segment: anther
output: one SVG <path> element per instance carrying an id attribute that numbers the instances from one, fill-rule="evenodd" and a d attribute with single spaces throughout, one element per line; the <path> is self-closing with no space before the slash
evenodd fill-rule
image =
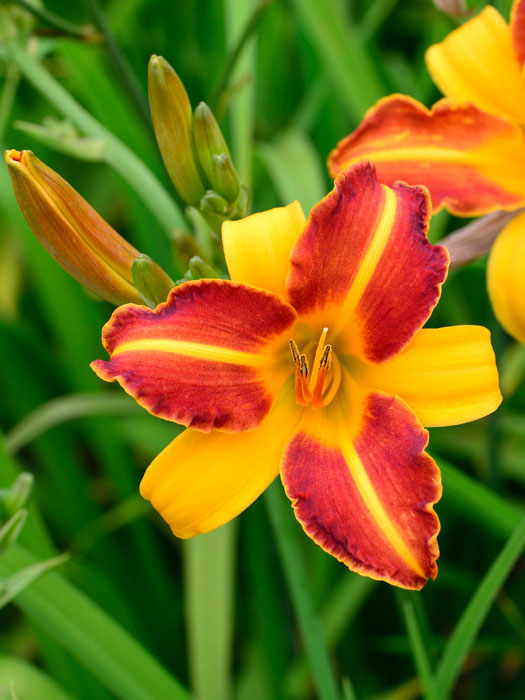
<path id="1" fill-rule="evenodd" d="M 315 408 L 321 407 L 323 404 L 322 396 L 324 387 L 324 383 L 326 375 L 331 366 L 332 346 L 327 344 L 323 349 L 323 350 L 319 364 L 318 374 L 312 396 L 312 407 Z"/>
<path id="2" fill-rule="evenodd" d="M 300 358 L 297 344 L 296 343 L 292 338 L 289 342 L 290 347 L 293 360 L 297 368 L 300 364 Z"/>

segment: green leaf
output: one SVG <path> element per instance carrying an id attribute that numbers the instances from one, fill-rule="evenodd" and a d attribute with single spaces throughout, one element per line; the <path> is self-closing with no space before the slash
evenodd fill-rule
<path id="1" fill-rule="evenodd" d="M 357 121 L 361 119 L 364 112 L 385 94 L 385 89 L 372 61 L 367 52 L 363 48 L 360 40 L 358 28 L 351 26 L 345 18 L 334 0 L 293 0 L 298 18 L 310 40 L 316 48 L 325 69 L 332 82 L 332 95 L 339 96 L 344 103 L 350 116 Z"/>
<path id="2" fill-rule="evenodd" d="M 46 573 L 60 565 L 69 559 L 69 554 L 65 553 L 56 557 L 30 565 L 15 573 L 3 580 L 0 579 L 0 609 L 4 607 L 9 603 L 22 591 L 35 581 Z"/>
<path id="3" fill-rule="evenodd" d="M 443 501 L 474 522 L 483 529 L 506 539 L 521 521 L 522 515 L 520 510 L 479 482 L 459 470 L 442 458 L 437 458 L 436 460 L 441 470 L 443 483 Z"/>
<path id="4" fill-rule="evenodd" d="M 423 686 L 426 700 L 439 700 L 443 697 L 440 693 L 433 673 L 430 661 L 418 620 L 414 603 L 414 596 L 419 594 L 411 592 L 398 590 L 396 592 L 406 628 L 415 665 Z"/>
<path id="5" fill-rule="evenodd" d="M 490 610 L 499 591 L 525 547 L 525 517 L 520 522 L 482 580 L 475 593 L 464 610 L 445 648 L 436 673 L 437 683 L 443 697 L 448 697 L 461 671 L 464 662 Z"/>
<path id="6" fill-rule="evenodd" d="M 321 700 L 338 700 L 339 693 L 326 643 L 325 636 L 313 604 L 313 596 L 305 564 L 302 555 L 298 537 L 300 532 L 300 528 L 294 517 L 291 505 L 280 488 L 280 484 L 274 481 L 266 491 L 264 497 L 277 546 L 301 633 L 314 683 Z"/>
<path id="7" fill-rule="evenodd" d="M 304 134 L 294 131 L 285 134 L 272 143 L 259 145 L 259 153 L 275 185 L 282 204 L 287 205 L 298 198 L 306 214 L 326 193 L 324 174 L 318 155 L 308 138 Z"/>
<path id="8" fill-rule="evenodd" d="M 185 605 L 189 651 L 190 670 L 193 691 L 197 700 L 228 700 L 231 693 L 232 641 L 233 631 L 233 596 L 236 523 L 228 523 L 217 530 L 184 542 Z"/>
<path id="9" fill-rule="evenodd" d="M 155 697 L 170 700 L 188 700 L 188 693 L 133 637 L 92 601 L 77 589 L 62 576 L 56 573 L 50 573 L 19 593 L 15 602 L 29 617 L 33 619 L 87 668 L 121 700 L 150 700 Z M 9 576 L 23 568 L 35 564 L 34 559 L 23 549 L 15 544 L 0 560 L 0 575 Z"/>
<path id="10" fill-rule="evenodd" d="M 74 394 L 54 399 L 40 406 L 21 420 L 5 437 L 5 445 L 8 452 L 14 454 L 48 430 L 67 421 L 94 415 L 139 415 L 141 410 L 134 401 L 124 395 L 99 394 Z"/>

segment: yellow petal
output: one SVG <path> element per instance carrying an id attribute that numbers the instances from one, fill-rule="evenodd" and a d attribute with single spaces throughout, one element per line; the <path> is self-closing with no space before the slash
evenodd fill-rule
<path id="1" fill-rule="evenodd" d="M 140 487 L 142 496 L 150 501 L 170 526 L 176 537 L 187 538 L 213 530 L 238 515 L 258 497 L 278 474 L 281 454 L 300 418 L 300 412 L 294 403 L 290 384 L 277 401 L 270 413 L 257 429 L 236 434 L 229 434 L 216 431 L 206 434 L 188 429 L 163 450 L 147 469 Z"/>
<path id="2" fill-rule="evenodd" d="M 501 325 L 513 336 L 521 342 L 525 344 L 525 212 L 516 217 L 505 227 L 493 246 L 489 259 L 487 274 L 488 291 L 494 311 Z"/>
<path id="3" fill-rule="evenodd" d="M 421 330 L 406 349 L 390 361 L 377 365 L 367 364 L 357 361 L 353 369 L 354 377 L 362 384 L 403 398 L 423 424 L 429 427 L 459 424 L 480 418 L 494 411 L 501 402 L 496 364 L 488 330 L 479 326 L 455 326 L 444 328 Z"/>
<path id="4" fill-rule="evenodd" d="M 244 218 L 238 221 L 226 221 L 222 227 L 222 237 L 226 260 L 231 279 L 275 292 L 286 297 L 285 282 L 289 266 L 289 257 L 292 247 L 305 226 L 306 220 L 300 205 L 297 201 L 285 207 L 276 208 Z"/>
<path id="5" fill-rule="evenodd" d="M 462 97 L 470 100 L 479 107 L 490 112 L 506 116 L 518 121 L 523 121 L 525 113 L 522 99 L 523 91 L 520 68 L 514 54 L 509 26 L 495 8 L 488 6 L 480 14 L 449 34 L 442 42 L 429 48 L 426 55 L 427 66 L 436 84 L 444 94 L 450 97 Z"/>

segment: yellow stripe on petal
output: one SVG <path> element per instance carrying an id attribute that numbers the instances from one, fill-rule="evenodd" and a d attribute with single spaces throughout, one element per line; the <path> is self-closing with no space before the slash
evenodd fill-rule
<path id="1" fill-rule="evenodd" d="M 223 222 L 222 237 L 226 260 L 231 279 L 258 287 L 286 296 L 285 282 L 288 271 L 290 251 L 307 223 L 300 204 L 296 201 L 290 205 L 255 214 L 240 220 Z"/>
<path id="2" fill-rule="evenodd" d="M 406 404 L 398 398 L 377 392 L 367 392 L 356 386 L 349 376 L 345 374 L 344 393 L 319 415 L 307 410 L 283 457 L 281 476 L 287 494 L 291 500 L 296 516 L 307 534 L 324 549 L 356 572 L 406 588 L 420 589 L 428 578 L 435 578 L 437 572 L 436 561 L 439 552 L 436 540 L 440 525 L 432 506 L 441 496 L 439 472 L 435 464 L 425 452 L 428 436 Z"/>
<path id="3" fill-rule="evenodd" d="M 497 368 L 488 330 L 478 326 L 457 326 L 445 328 L 420 330 L 406 349 L 393 359 L 379 365 L 374 365 L 353 359 L 350 367 L 354 378 L 365 386 L 399 396 L 406 401 L 424 426 L 446 426 L 472 421 L 492 413 L 501 403 Z"/>
<path id="4" fill-rule="evenodd" d="M 161 338 L 149 338 L 142 340 L 135 340 L 123 343 L 115 348 L 112 358 L 124 353 L 141 351 L 170 353 L 176 355 L 217 362 L 254 367 L 269 366 L 276 364 L 273 354 L 251 353 L 234 350 L 229 348 L 191 342 L 165 339 Z"/>
<path id="5" fill-rule="evenodd" d="M 340 325 L 337 330 L 340 330 L 348 324 L 348 319 L 352 318 L 366 288 L 375 272 L 393 229 L 396 217 L 397 205 L 396 194 L 391 188 L 381 185 L 384 196 L 384 200 L 380 217 L 376 225 L 365 254 L 343 305 L 338 310 L 337 320 Z"/>
<path id="6" fill-rule="evenodd" d="M 499 321 L 506 331 L 521 342 L 525 344 L 525 212 L 514 218 L 504 229 L 496 241 L 490 254 L 487 270 L 487 279 L 489 296 L 495 313 Z"/>
<path id="7" fill-rule="evenodd" d="M 407 345 L 429 316 L 439 297 L 441 284 L 446 276 L 448 261 L 447 249 L 430 245 L 426 237 L 430 213 L 430 199 L 426 188 L 397 183 L 391 188 L 378 182 L 374 167 L 365 162 L 355 165 L 336 177 L 334 190 L 312 209 L 307 226 L 292 250 L 287 286 L 289 299 L 304 323 L 318 332 L 327 327 L 329 340 L 338 353 L 354 354 L 379 363 L 396 354 Z"/>
<path id="8" fill-rule="evenodd" d="M 116 381 L 141 405 L 154 415 L 206 432 L 215 429 L 234 432 L 256 428 L 269 411 L 287 376 L 293 373 L 287 354 L 288 341 L 296 320 L 295 311 L 281 296 L 252 287 L 224 280 L 203 279 L 186 283 L 172 290 L 167 301 L 153 310 L 129 304 L 117 309 L 103 330 L 103 343 L 110 356 L 108 361 L 97 360 L 91 365 L 99 377 L 109 382 Z"/>
<path id="9" fill-rule="evenodd" d="M 213 530 L 238 515 L 258 497 L 278 474 L 281 454 L 300 417 L 300 412 L 295 405 L 290 385 L 277 400 L 271 412 L 256 430 L 234 435 L 216 432 L 205 434 L 188 429 L 163 450 L 146 471 L 140 487 L 142 496 L 150 501 L 168 523 L 176 537 L 187 538 Z"/>
<path id="10" fill-rule="evenodd" d="M 510 28 L 495 8 L 488 6 L 480 14 L 449 34 L 442 42 L 429 48 L 426 54 L 427 66 L 436 84 L 446 96 L 466 98 L 487 111 L 509 117 L 516 121 L 523 121 L 525 116 L 521 70 L 513 50 Z"/>

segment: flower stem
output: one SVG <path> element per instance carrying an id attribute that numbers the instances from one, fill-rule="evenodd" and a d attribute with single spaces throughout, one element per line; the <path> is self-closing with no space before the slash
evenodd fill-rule
<path id="1" fill-rule="evenodd" d="M 196 700 L 227 700 L 231 695 L 231 685 L 233 597 L 235 558 L 236 526 L 233 521 L 214 531 L 189 540 L 184 545 L 185 604 L 191 683 Z"/>
<path id="2" fill-rule="evenodd" d="M 122 142 L 110 132 L 82 107 L 73 98 L 51 75 L 40 63 L 27 53 L 21 44 L 14 40 L 9 40 L 5 44 L 9 59 L 20 71 L 26 79 L 68 119 L 80 129 L 85 135 L 102 140 L 105 144 L 104 159 L 136 192 L 153 214 L 168 236 L 173 237 L 178 229 L 183 230 L 185 226 L 182 215 L 176 204 L 156 177 L 138 157 Z"/>
<path id="3" fill-rule="evenodd" d="M 291 508 L 278 483 L 273 482 L 264 494 L 265 501 L 276 542 L 306 651 L 307 657 L 314 682 L 321 700 L 338 700 L 339 694 L 337 683 L 331 663 L 324 633 L 314 607 L 312 593 L 304 560 L 302 556 L 298 537 L 300 529 L 292 516 Z"/>
<path id="4" fill-rule="evenodd" d="M 22 8 L 32 14 L 42 22 L 63 34 L 82 39 L 92 41 L 96 41 L 101 39 L 92 26 L 88 25 L 77 25 L 65 19 L 41 6 L 34 4 L 28 0 L 0 0 L 0 4 L 13 4 Z"/>

